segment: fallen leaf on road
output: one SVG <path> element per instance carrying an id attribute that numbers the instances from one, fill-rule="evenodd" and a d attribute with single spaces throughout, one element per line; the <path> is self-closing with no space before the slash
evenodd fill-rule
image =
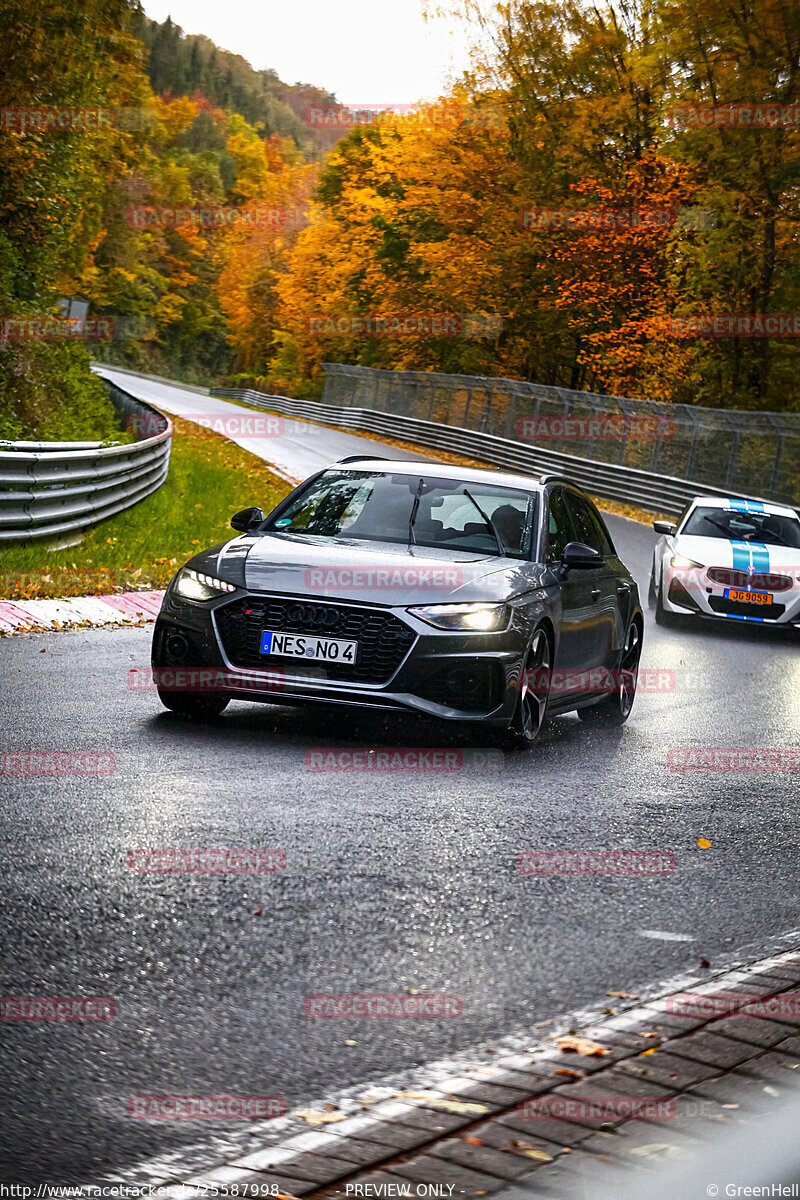
<path id="1" fill-rule="evenodd" d="M 547 1026 L 553 1023 L 552 1019 L 551 1019 L 535 1023 L 535 1028 L 539 1028 Z"/>
<path id="2" fill-rule="evenodd" d="M 607 1053 L 607 1050 L 602 1045 L 587 1038 L 572 1036 L 557 1038 L 557 1045 L 561 1051 L 567 1053 L 571 1052 L 586 1056 L 599 1056 Z"/>
<path id="3" fill-rule="evenodd" d="M 345 1040 L 344 1044 L 348 1046 L 354 1046 L 358 1043 L 354 1040 L 346 1039 L 348 1040 Z"/>
<path id="4" fill-rule="evenodd" d="M 580 1079 L 583 1077 L 580 1073 L 567 1069 L 562 1068 L 556 1070 L 555 1074 L 568 1077 L 574 1079 Z"/>
<path id="5" fill-rule="evenodd" d="M 477 1138 L 472 1138 L 468 1137 L 463 1139 L 467 1142 L 473 1144 L 481 1145 L 483 1144 L 481 1140 Z"/>
<path id="6" fill-rule="evenodd" d="M 622 991 L 607 991 L 605 995 L 620 998 L 625 998 L 636 999 L 640 998 L 638 994 L 630 993 Z"/>
<path id="7" fill-rule="evenodd" d="M 654 1047 L 642 1052 L 642 1056 L 649 1055 L 658 1051 L 658 1047 Z"/>
<path id="8" fill-rule="evenodd" d="M 641 1032 L 638 1036 L 645 1038 L 660 1038 L 663 1036 L 661 1034 L 655 1031 L 650 1031 L 646 1032 Z"/>
<path id="9" fill-rule="evenodd" d="M 710 963 L 706 958 L 701 958 L 700 963 L 700 968 L 710 968 Z"/>
<path id="10" fill-rule="evenodd" d="M 427 1104 L 433 1108 L 440 1109 L 455 1115 L 468 1115 L 472 1114 L 479 1115 L 487 1114 L 491 1111 L 487 1106 L 480 1104 L 447 1099 L 438 1100 L 434 1099 L 430 1099 Z"/>
<path id="11" fill-rule="evenodd" d="M 509 1148 L 513 1149 L 516 1153 L 520 1153 L 532 1158 L 536 1158 L 542 1161 L 552 1161 L 552 1157 L 543 1149 L 541 1143 L 537 1143 L 524 1139 L 512 1139 L 504 1149 Z"/>
<path id="12" fill-rule="evenodd" d="M 346 1119 L 346 1114 L 342 1113 L 325 1112 L 321 1112 L 313 1110 L 305 1110 L 295 1114 L 311 1125 L 316 1125 L 341 1121 Z"/>

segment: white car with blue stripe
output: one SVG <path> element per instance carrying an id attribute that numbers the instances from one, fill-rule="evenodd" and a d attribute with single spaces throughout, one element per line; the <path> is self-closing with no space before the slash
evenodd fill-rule
<path id="1" fill-rule="evenodd" d="M 800 517 L 792 507 L 773 503 L 711 496 L 695 498 L 674 525 L 667 521 L 654 521 L 654 529 L 662 535 L 655 546 L 649 596 L 658 624 L 675 624 L 678 615 L 792 626 L 800 630 Z"/>

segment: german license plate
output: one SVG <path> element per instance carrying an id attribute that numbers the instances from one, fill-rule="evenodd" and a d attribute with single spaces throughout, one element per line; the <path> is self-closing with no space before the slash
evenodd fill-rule
<path id="1" fill-rule="evenodd" d="M 322 638 L 311 635 L 300 635 L 269 631 L 262 631 L 261 653 L 265 655 L 277 655 L 350 664 L 355 664 L 358 645 L 356 641 Z"/>
<path id="2" fill-rule="evenodd" d="M 774 601 L 772 594 L 763 592 L 747 591 L 737 589 L 727 588 L 724 593 L 725 597 L 731 600 L 739 602 L 758 604 L 770 604 Z"/>

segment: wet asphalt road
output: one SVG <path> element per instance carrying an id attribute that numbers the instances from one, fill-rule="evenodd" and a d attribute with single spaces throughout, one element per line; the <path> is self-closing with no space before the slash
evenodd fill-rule
<path id="1" fill-rule="evenodd" d="M 797 746 L 800 646 L 770 631 L 717 627 L 674 632 L 657 629 L 648 615 L 643 664 L 675 672 L 675 690 L 638 696 L 629 725 L 609 733 L 587 732 L 573 716 L 550 722 L 534 752 L 507 756 L 502 767 L 437 775 L 319 774 L 304 769 L 305 751 L 323 745 L 354 747 L 476 745 L 480 739 L 413 720 L 234 703 L 214 727 L 196 727 L 162 710 L 154 694 L 128 690 L 127 670 L 148 663 L 150 628 L 84 631 L 0 640 L 5 750 L 113 750 L 117 773 L 106 778 L 0 778 L 3 814 L 3 994 L 113 996 L 119 1015 L 106 1025 L 19 1023 L 1 1025 L 3 1181 L 77 1183 L 207 1135 L 209 1123 L 138 1123 L 125 1117 L 127 1096 L 144 1093 L 240 1093 L 282 1095 L 291 1106 L 511 1031 L 618 990 L 630 991 L 709 959 L 715 968 L 748 943 L 755 948 L 799 923 L 797 775 L 674 774 L 664 764 L 670 747 Z M 515 869 L 518 852 L 538 848 L 655 848 L 675 851 L 675 874 L 648 878 L 530 878 Z M 125 868 L 128 848 L 145 847 L 280 847 L 288 856 L 285 873 L 258 877 L 134 875 Z M 403 992 L 407 987 L 462 995 L 463 1017 L 447 1020 L 310 1020 L 303 1013 L 308 992 Z M 618 547 L 644 589 L 654 535 L 640 525 L 609 518 Z M 683 935 L 693 941 L 667 941 L 641 935 L 642 929 Z"/>

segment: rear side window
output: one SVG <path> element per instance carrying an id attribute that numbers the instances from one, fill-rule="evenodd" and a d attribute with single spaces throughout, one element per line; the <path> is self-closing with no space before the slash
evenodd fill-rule
<path id="1" fill-rule="evenodd" d="M 567 502 L 575 527 L 577 540 L 582 542 L 596 550 L 604 557 L 612 556 L 615 552 L 609 536 L 601 519 L 591 503 L 574 493 L 567 493 Z"/>
<path id="2" fill-rule="evenodd" d="M 553 560 L 560 560 L 567 544 L 575 539 L 572 523 L 565 503 L 563 490 L 555 489 L 549 493 L 548 510 L 548 559 Z"/>

